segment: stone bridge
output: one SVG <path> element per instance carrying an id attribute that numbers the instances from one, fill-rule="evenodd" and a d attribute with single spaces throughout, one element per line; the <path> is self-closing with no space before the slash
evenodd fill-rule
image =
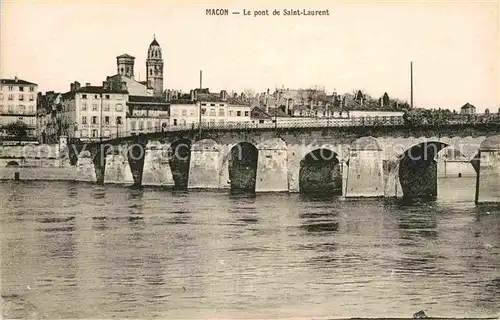
<path id="1" fill-rule="evenodd" d="M 95 142 L 68 141 L 68 149 L 72 165 L 76 165 L 83 172 L 85 167 L 93 166 L 91 179 L 99 183 L 132 183 L 137 186 L 151 184 L 172 186 L 182 189 L 217 189 L 244 190 L 254 192 L 330 192 L 349 197 L 435 197 L 437 193 L 437 174 L 436 157 L 445 150 L 451 148 L 468 159 L 477 172 L 476 203 L 500 202 L 500 126 L 496 124 L 460 125 L 409 127 L 401 124 L 393 126 L 267 129 L 219 130 L 161 132 Z"/>

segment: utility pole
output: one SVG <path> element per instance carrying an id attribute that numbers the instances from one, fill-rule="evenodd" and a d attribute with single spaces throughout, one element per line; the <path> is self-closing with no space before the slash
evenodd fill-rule
<path id="1" fill-rule="evenodd" d="M 411 60 L 410 65 L 410 91 L 411 89 L 410 95 L 411 93 L 410 100 L 410 106 L 412 110 L 413 108 L 413 63 Z"/>
<path id="2" fill-rule="evenodd" d="M 197 98 L 199 105 L 199 139 L 201 139 L 201 131 L 202 131 L 201 127 L 202 111 L 201 105 L 201 100 Z M 200 92 L 197 94 L 201 94 L 202 86 L 202 70 L 200 70 Z"/>

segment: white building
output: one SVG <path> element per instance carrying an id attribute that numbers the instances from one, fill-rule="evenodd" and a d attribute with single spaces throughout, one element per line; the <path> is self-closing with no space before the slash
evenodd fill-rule
<path id="1" fill-rule="evenodd" d="M 192 101 L 177 102 L 173 101 L 170 106 L 170 126 L 174 127 L 179 126 L 197 126 L 200 121 L 200 110 L 201 112 L 201 123 L 204 125 L 219 125 L 247 122 L 251 122 L 251 117 L 250 112 L 252 108 L 248 105 L 241 105 L 231 104 L 225 101 L 206 101 L 190 102 Z"/>
<path id="2" fill-rule="evenodd" d="M 126 120 L 127 126 L 127 132 L 131 134 L 135 134 L 151 132 L 156 132 L 166 130 L 169 124 L 169 105 L 162 97 L 148 96 L 138 96 L 130 95 L 127 104 Z"/>
<path id="3" fill-rule="evenodd" d="M 101 137 L 108 137 L 115 134 L 122 133 L 126 130 L 126 107 L 128 100 L 128 91 L 122 90 L 112 89 L 106 86 L 92 86 L 88 84 L 84 87 L 80 87 L 80 83 L 76 82 L 71 85 L 71 90 L 63 94 L 61 99 L 62 109 L 60 113 L 62 128 L 62 133 L 69 137 L 80 138 L 83 140 L 99 139 Z"/>
<path id="4" fill-rule="evenodd" d="M 16 77 L 13 79 L 0 79 L 0 126 L 3 127 L 11 123 L 22 122 L 26 124 L 28 129 L 27 135 L 27 139 L 36 139 L 36 123 L 38 86 L 34 83 L 19 79 Z M 5 136 L 9 135 L 6 131 L 2 129 L 0 135 Z"/>

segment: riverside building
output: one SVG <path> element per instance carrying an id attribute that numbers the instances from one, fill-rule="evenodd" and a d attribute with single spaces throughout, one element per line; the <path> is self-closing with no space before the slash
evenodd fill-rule
<path id="1" fill-rule="evenodd" d="M 2 140 L 16 139 L 5 127 L 13 123 L 24 123 L 26 126 L 26 136 L 22 139 L 31 140 L 36 140 L 36 125 L 37 103 L 38 85 L 35 83 L 20 79 L 16 77 L 13 79 L 0 79 L 0 124 L 1 128 L 0 133 Z"/>

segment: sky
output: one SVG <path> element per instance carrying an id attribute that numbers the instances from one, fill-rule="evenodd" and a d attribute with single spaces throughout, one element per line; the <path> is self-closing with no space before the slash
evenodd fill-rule
<path id="1" fill-rule="evenodd" d="M 414 105 L 418 107 L 458 109 L 467 102 L 474 104 L 480 112 L 487 108 L 497 111 L 500 104 L 500 58 L 499 1 L 295 1 L 200 1 L 196 2 L 123 0 L 119 1 L 46 1 L 2 0 L 1 4 L 0 35 L 0 76 L 4 78 L 18 77 L 38 84 L 40 91 L 68 91 L 72 80 L 99 86 L 105 78 L 116 73 L 116 56 L 125 53 L 135 56 L 135 79 L 145 80 L 145 63 L 148 46 L 155 36 L 162 48 L 164 63 L 164 88 L 188 91 L 199 86 L 199 70 L 203 70 L 203 86 L 216 93 L 222 89 L 239 92 L 248 88 L 261 93 L 268 88 L 308 88 L 321 85 L 329 92 L 345 93 L 360 89 L 377 98 L 387 91 L 390 97 L 410 100 L 410 60 L 414 63 Z M 283 9 L 329 10 L 329 16 L 283 16 Z M 230 15 L 232 11 L 241 11 L 268 10 L 269 16 Z M 207 16 L 206 9 L 229 9 L 230 16 Z M 281 16 L 272 15 L 273 10 L 280 10 Z"/>

